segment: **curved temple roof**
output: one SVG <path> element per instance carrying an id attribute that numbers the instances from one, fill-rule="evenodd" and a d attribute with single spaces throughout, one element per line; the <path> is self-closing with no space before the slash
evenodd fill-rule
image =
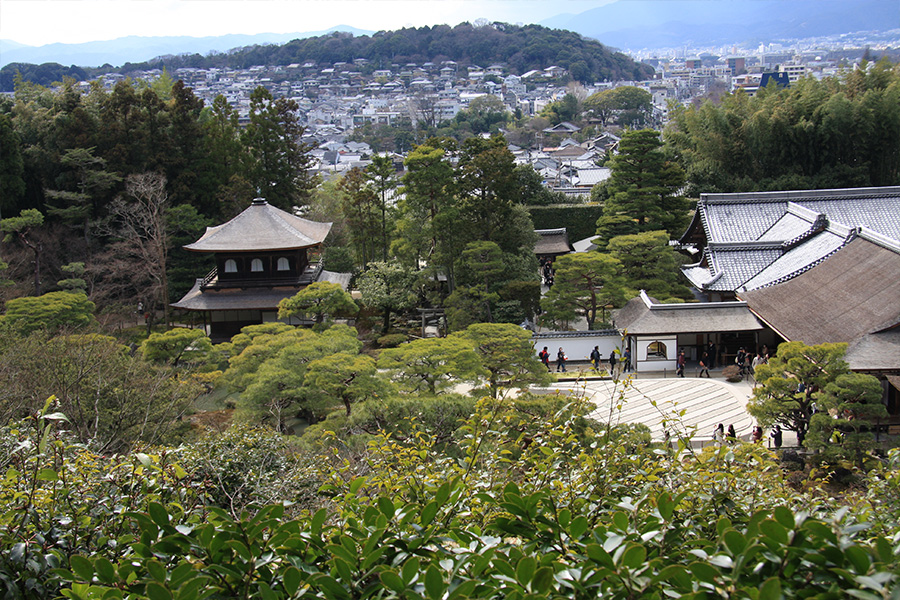
<path id="1" fill-rule="evenodd" d="M 208 227 L 205 233 L 195 242 L 185 246 L 185 249 L 198 252 L 251 252 L 300 249 L 321 244 L 331 230 L 332 224 L 312 221 L 293 215 L 270 205 L 262 198 L 253 199 L 251 206 L 226 223 L 213 227 Z"/>
<path id="2" fill-rule="evenodd" d="M 703 194 L 691 225 L 680 240 L 682 244 L 692 244 L 703 250 L 700 262 L 683 266 L 681 271 L 695 287 L 702 290 L 741 292 L 765 287 L 790 280 L 820 263 L 859 236 L 892 247 L 900 242 L 900 186 L 889 187 L 725 194 Z"/>

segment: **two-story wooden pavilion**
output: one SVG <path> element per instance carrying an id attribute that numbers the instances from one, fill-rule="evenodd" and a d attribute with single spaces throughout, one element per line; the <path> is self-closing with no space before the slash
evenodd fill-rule
<path id="1" fill-rule="evenodd" d="M 323 271 L 321 264 L 310 265 L 308 251 L 321 247 L 333 224 L 307 220 L 270 205 L 262 198 L 256 198 L 246 210 L 224 224 L 208 228 L 200 239 L 184 248 L 196 252 L 214 253 L 216 265 L 205 277 L 197 279 L 192 289 L 172 307 L 199 313 L 212 339 L 228 339 L 244 326 L 277 320 L 277 308 L 280 301 L 293 295 L 315 281 L 332 281 L 347 287 L 350 274 Z"/>

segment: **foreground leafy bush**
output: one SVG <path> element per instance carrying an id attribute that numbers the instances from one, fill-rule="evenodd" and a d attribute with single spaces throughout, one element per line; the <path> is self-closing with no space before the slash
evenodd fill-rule
<path id="1" fill-rule="evenodd" d="M 132 511 L 146 511 L 150 503 L 165 507 L 176 519 L 201 520 L 207 503 L 201 491 L 191 485 L 183 469 L 171 461 L 171 453 L 152 455 L 138 452 L 128 456 L 105 457 L 85 449 L 62 427 L 67 421 L 61 413 L 48 413 L 46 408 L 40 416 L 0 429 L 0 463 L 3 473 L 0 485 L 0 588 L 6 589 L 3 598 L 53 598 L 60 582 L 52 576 L 51 570 L 68 564 L 79 555 L 98 555 L 110 562 L 131 555 L 136 523 L 127 514 Z"/>
<path id="2" fill-rule="evenodd" d="M 85 533 L 71 547 L 31 541 L 40 527 L 22 536 L 16 517 L 22 510 L 76 516 L 91 503 L 67 504 L 66 498 L 79 495 L 36 467 L 16 469 L 14 493 L 3 495 L 3 581 L 23 581 L 29 567 L 18 544 L 31 544 L 26 553 L 51 555 L 35 580 L 69 598 L 388 598 L 675 598 L 896 598 L 900 582 L 900 534 L 896 526 L 898 481 L 890 466 L 872 476 L 869 496 L 852 497 L 853 510 L 827 498 L 789 491 L 771 453 L 751 443 L 703 450 L 629 447 L 614 441 L 621 436 L 596 424 L 583 429 L 583 408 L 576 402 L 522 416 L 503 401 L 484 399 L 454 435 L 459 455 L 444 454 L 436 437 L 424 428 L 412 428 L 400 439 L 383 432 L 373 435 L 365 452 L 350 457 L 333 445 L 317 457 L 320 507 L 298 513 L 288 500 L 238 512 L 194 503 L 196 477 L 184 475 L 152 456 L 138 455 L 131 464 L 146 469 L 127 478 L 134 487 L 143 476 L 148 480 L 135 497 L 128 486 L 102 488 L 108 509 L 95 520 L 73 519 Z M 246 431 L 247 438 L 179 451 L 208 453 L 210 462 L 232 451 L 245 457 L 233 474 L 270 460 L 259 455 L 276 450 L 269 473 L 294 472 L 287 449 L 261 432 Z M 30 455 L 39 463 L 49 460 L 47 444 Z M 859 519 L 886 512 L 873 529 Z M 9 597 L 42 597 L 21 586 Z M 6 435 L 3 448 L 16 448 Z M 180 489 L 186 500 L 173 501 Z"/>

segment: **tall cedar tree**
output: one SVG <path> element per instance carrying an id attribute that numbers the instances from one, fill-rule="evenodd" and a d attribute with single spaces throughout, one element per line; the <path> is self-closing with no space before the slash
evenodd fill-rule
<path id="1" fill-rule="evenodd" d="M 684 182 L 684 174 L 679 166 L 667 160 L 661 149 L 662 145 L 658 132 L 646 129 L 625 133 L 619 144 L 619 152 L 609 163 L 612 173 L 607 184 L 609 196 L 604 206 L 604 214 L 598 222 L 598 234 L 605 243 L 616 235 L 664 229 L 671 235 L 679 235 L 687 224 L 688 204 L 685 199 L 677 195 Z M 624 231 L 614 225 L 627 225 Z"/>

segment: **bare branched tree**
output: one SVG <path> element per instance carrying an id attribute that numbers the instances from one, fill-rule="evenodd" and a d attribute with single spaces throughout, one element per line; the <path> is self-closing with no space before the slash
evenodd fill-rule
<path id="1" fill-rule="evenodd" d="M 131 274 L 124 278 L 141 287 L 137 291 L 139 298 L 146 295 L 148 309 L 158 302 L 162 304 L 166 325 L 170 322 L 169 296 L 166 269 L 168 246 L 166 222 L 166 211 L 168 204 L 165 176 L 159 173 L 145 173 L 128 176 L 125 193 L 116 198 L 110 205 L 110 219 L 103 227 L 105 233 L 114 239 L 111 255 L 116 259 L 108 265 L 114 268 L 107 275 L 111 284 L 117 280 L 121 283 L 123 273 Z"/>

